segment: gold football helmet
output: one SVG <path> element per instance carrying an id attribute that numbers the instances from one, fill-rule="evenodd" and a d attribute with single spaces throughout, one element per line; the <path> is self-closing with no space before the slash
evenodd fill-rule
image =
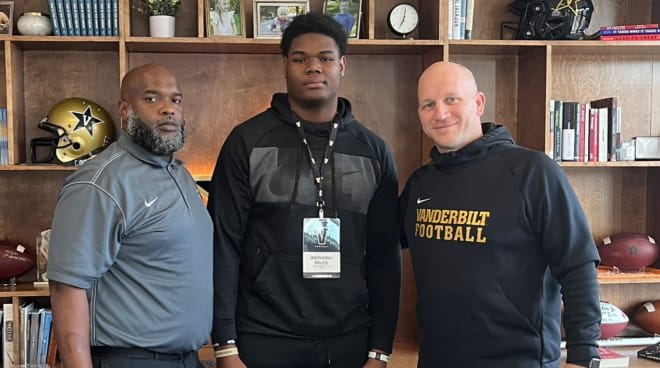
<path id="1" fill-rule="evenodd" d="M 38 123 L 38 127 L 51 133 L 52 137 L 39 137 L 31 140 L 31 162 L 51 162 L 56 154 L 58 160 L 64 163 L 79 159 L 85 159 L 97 154 L 112 142 L 115 137 L 114 126 L 110 115 L 99 105 L 83 98 L 75 97 L 64 99 L 54 105 L 49 114 Z M 46 157 L 37 158 L 37 147 L 48 147 L 49 151 Z"/>

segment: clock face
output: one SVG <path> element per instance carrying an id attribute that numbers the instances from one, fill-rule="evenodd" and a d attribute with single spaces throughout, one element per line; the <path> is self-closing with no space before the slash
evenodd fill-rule
<path id="1" fill-rule="evenodd" d="M 388 20 L 388 26 L 393 33 L 400 35 L 405 35 L 411 33 L 417 26 L 419 21 L 418 17 L 418 13 L 414 5 L 402 3 L 403 4 L 398 4 L 393 7 L 388 15 L 387 22 Z"/>

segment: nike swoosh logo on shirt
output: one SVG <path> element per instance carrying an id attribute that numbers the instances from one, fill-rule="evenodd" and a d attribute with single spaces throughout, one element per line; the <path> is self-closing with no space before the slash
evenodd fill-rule
<path id="1" fill-rule="evenodd" d="M 431 200 L 431 198 L 427 198 L 423 199 L 417 198 L 416 203 L 419 204 L 423 203 L 427 201 Z"/>
<path id="2" fill-rule="evenodd" d="M 149 201 L 148 202 L 145 198 L 144 203 L 144 204 L 146 207 L 150 207 L 158 198 L 158 196 L 156 196 L 153 200 Z"/>

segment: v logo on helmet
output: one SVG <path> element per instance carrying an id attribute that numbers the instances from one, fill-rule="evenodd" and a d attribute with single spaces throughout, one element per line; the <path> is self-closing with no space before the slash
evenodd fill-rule
<path id="1" fill-rule="evenodd" d="M 74 131 L 84 128 L 89 132 L 90 136 L 94 137 L 93 130 L 94 125 L 102 123 L 103 121 L 93 116 L 91 111 L 91 107 L 88 106 L 85 111 L 81 113 L 77 111 L 70 111 L 70 113 L 74 115 L 78 121 L 77 125 L 75 126 Z"/>

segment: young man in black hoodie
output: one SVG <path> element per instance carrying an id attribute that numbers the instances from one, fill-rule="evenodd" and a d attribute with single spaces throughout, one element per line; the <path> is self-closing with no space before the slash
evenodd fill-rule
<path id="1" fill-rule="evenodd" d="M 480 122 L 486 101 L 469 69 L 457 64 L 439 61 L 426 69 L 418 81 L 418 113 L 424 133 L 433 139 L 432 162 L 412 174 L 400 198 L 402 246 L 410 248 L 418 295 L 417 318 L 420 329 L 420 350 L 418 368 L 533 368 L 558 368 L 560 364 L 560 305 L 563 298 L 568 367 L 587 366 L 598 356 L 596 340 L 599 336 L 600 310 L 596 267 L 599 259 L 586 218 L 568 181 L 559 167 L 542 153 L 517 146 L 504 126 Z"/>
<path id="2" fill-rule="evenodd" d="M 214 319 L 212 335 L 218 367 L 283 368 L 337 367 L 341 368 L 384 367 L 391 351 L 398 313 L 400 281 L 400 254 L 396 216 L 398 181 L 393 159 L 383 140 L 357 122 L 352 115 L 349 101 L 338 96 L 339 86 L 346 69 L 347 36 L 339 24 L 327 16 L 311 13 L 296 17 L 285 31 L 281 43 L 287 92 L 274 94 L 269 109 L 236 127 L 224 143 L 214 170 L 208 206 L 215 225 L 214 258 Z"/>

